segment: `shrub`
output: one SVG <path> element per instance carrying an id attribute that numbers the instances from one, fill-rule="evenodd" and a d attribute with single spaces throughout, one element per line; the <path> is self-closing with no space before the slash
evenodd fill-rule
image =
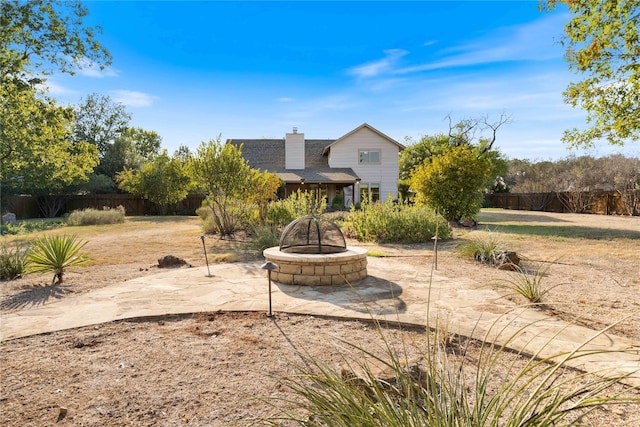
<path id="1" fill-rule="evenodd" d="M 284 227 L 297 218 L 309 215 L 314 215 L 319 216 L 325 212 L 327 205 L 326 196 L 317 201 L 316 193 L 312 191 L 302 191 L 298 190 L 285 199 L 280 200 L 270 203 L 267 212 L 267 221 L 277 227 Z"/>
<path id="2" fill-rule="evenodd" d="M 396 203 L 390 200 L 384 203 L 370 203 L 364 199 L 359 210 L 352 206 L 350 214 L 343 223 L 345 234 L 364 242 L 397 242 L 412 243 L 429 242 L 437 233 L 440 239 L 449 238 L 451 231 L 445 220 L 431 209 L 424 206 L 410 206 L 404 203 Z"/>
<path id="3" fill-rule="evenodd" d="M 79 242 L 76 236 L 68 236 L 46 236 L 35 241 L 27 253 L 26 260 L 27 271 L 31 273 L 42 273 L 53 272 L 52 285 L 63 282 L 63 278 L 64 270 L 68 267 L 83 265 L 91 259 L 86 255 L 79 252 L 85 246 L 87 242 Z"/>
<path id="4" fill-rule="evenodd" d="M 254 227 L 252 232 L 254 239 L 251 244 L 252 248 L 262 253 L 265 249 L 279 245 L 280 234 L 275 227 L 270 226 L 260 226 Z"/>
<path id="5" fill-rule="evenodd" d="M 462 243 L 458 248 L 459 253 L 463 256 L 469 256 L 482 263 L 491 264 L 496 264 L 498 258 L 505 250 L 503 242 L 495 235 L 491 233 L 483 234 L 475 233 L 471 233 L 468 240 Z"/>
<path id="6" fill-rule="evenodd" d="M 93 225 L 98 225 L 123 223 L 125 219 L 125 210 L 123 206 L 119 206 L 115 208 L 104 207 L 102 210 L 90 208 L 72 211 L 67 220 L 67 224 L 76 226 Z"/>
<path id="7" fill-rule="evenodd" d="M 286 402 L 291 409 L 285 410 L 282 416 L 270 418 L 271 425 L 280 425 L 284 421 L 306 427 L 428 426 L 435 427 L 463 426 L 486 427 L 509 426 L 535 426 L 540 427 L 584 425 L 584 417 L 591 411 L 624 402 L 637 402 L 638 398 L 628 397 L 612 390 L 613 386 L 630 374 L 613 374 L 608 378 L 585 374 L 567 375 L 567 363 L 593 353 L 581 349 L 606 330 L 596 333 L 577 348 L 545 358 L 538 353 L 528 356 L 522 353 L 513 354 L 505 347 L 513 340 L 526 339 L 527 325 L 507 338 L 507 344 L 500 346 L 493 345 L 486 337 L 500 331 L 492 330 L 479 342 L 467 339 L 459 354 L 452 350 L 447 337 L 437 337 L 439 328 L 435 328 L 425 341 L 422 361 L 408 365 L 407 343 L 394 347 L 383 334 L 385 350 L 382 356 L 343 341 L 343 345 L 356 353 L 350 358 L 344 358 L 339 369 L 334 363 L 326 364 L 311 356 L 300 355 L 302 362 L 293 366 L 294 374 L 283 379 L 281 383 L 296 396 Z M 615 358 L 615 351 L 604 350 L 600 352 Z M 508 367 L 506 374 L 495 374 L 504 366 Z M 553 344 L 549 340 L 542 348 Z M 387 372 L 383 379 L 379 372 Z"/>
<path id="8" fill-rule="evenodd" d="M 57 228 L 66 224 L 62 219 L 48 219 L 39 219 L 20 221 L 15 224 L 17 225 L 6 224 L 2 224 L 0 231 L 0 235 L 14 235 L 23 234 Z"/>
<path id="9" fill-rule="evenodd" d="M 202 206 L 195 211 L 202 220 L 203 231 L 207 234 L 220 234 L 221 237 L 234 235 L 238 231 L 248 229 L 252 223 L 253 212 L 257 209 L 255 205 L 239 199 L 226 198 L 224 208 L 211 199 L 204 199 Z"/>
<path id="10" fill-rule="evenodd" d="M 337 194 L 336 194 L 332 202 L 331 207 L 333 210 L 338 211 L 344 210 L 344 194 L 345 193 L 341 192 Z"/>
<path id="11" fill-rule="evenodd" d="M 12 280 L 18 278 L 24 273 L 25 267 L 25 252 L 21 246 L 16 243 L 14 247 L 10 248 L 3 243 L 0 247 L 0 280 Z"/>
<path id="12" fill-rule="evenodd" d="M 542 303 L 544 296 L 554 288 L 563 285 L 559 284 L 549 287 L 543 287 L 542 282 L 550 268 L 551 264 L 547 264 L 544 268 L 540 266 L 532 270 L 527 269 L 520 266 L 514 266 L 515 270 L 510 279 L 504 281 L 498 286 L 511 291 L 515 294 L 522 296 L 528 301 L 534 304 Z"/>

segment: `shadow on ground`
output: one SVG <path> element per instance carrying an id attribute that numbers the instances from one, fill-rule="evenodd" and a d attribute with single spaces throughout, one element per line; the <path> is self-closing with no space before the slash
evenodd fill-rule
<path id="1" fill-rule="evenodd" d="M 48 302 L 53 299 L 60 299 L 72 292 L 70 289 L 62 285 L 51 285 L 47 286 L 35 285 L 27 286 L 19 293 L 7 297 L 0 302 L 0 309 L 4 311 L 15 311 L 46 304 Z"/>
<path id="2" fill-rule="evenodd" d="M 398 284 L 385 279 L 374 276 L 370 276 L 355 284 L 349 284 L 333 286 L 315 286 L 287 285 L 275 282 L 276 286 L 285 294 L 295 298 L 313 301 L 322 301 L 362 313 L 369 313 L 373 315 L 386 315 L 407 312 L 407 305 L 400 297 L 404 289 Z"/>

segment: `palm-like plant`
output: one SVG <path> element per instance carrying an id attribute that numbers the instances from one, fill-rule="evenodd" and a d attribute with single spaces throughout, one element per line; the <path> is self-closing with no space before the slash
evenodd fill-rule
<path id="1" fill-rule="evenodd" d="M 32 245 L 27 254 L 27 272 L 41 273 L 54 272 L 51 285 L 63 282 L 63 275 L 65 268 L 84 264 L 91 259 L 85 254 L 79 252 L 86 245 L 86 241 L 80 242 L 75 235 L 64 235 L 62 236 L 45 236 L 35 241 Z"/>

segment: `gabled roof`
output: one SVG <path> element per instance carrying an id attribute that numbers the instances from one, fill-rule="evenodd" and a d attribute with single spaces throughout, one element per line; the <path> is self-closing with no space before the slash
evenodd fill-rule
<path id="1" fill-rule="evenodd" d="M 377 134 L 391 143 L 399 147 L 400 150 L 404 150 L 405 146 L 383 133 L 366 123 L 363 124 L 334 141 L 325 147 L 323 151 L 323 155 L 327 155 L 331 148 L 333 146 L 361 130 L 361 129 L 366 128 L 373 132 Z"/>
<path id="2" fill-rule="evenodd" d="M 252 168 L 272 171 L 285 169 L 285 139 L 230 139 L 226 141 L 238 147 L 243 145 L 242 154 Z M 332 140 L 305 139 L 305 168 L 328 168 L 328 158 L 323 155 L 324 148 L 333 142 Z"/>
<path id="3" fill-rule="evenodd" d="M 329 183 L 352 184 L 360 178 L 351 168 L 330 168 L 328 162 L 328 155 L 330 147 L 354 134 L 365 127 L 401 149 L 406 147 L 366 123 L 358 127 L 337 140 L 325 139 L 305 139 L 305 170 L 286 169 L 285 139 L 230 139 L 226 142 L 242 148 L 242 155 L 253 169 L 265 170 L 274 173 L 287 183 L 298 183 L 302 180 L 309 183 Z"/>
<path id="4" fill-rule="evenodd" d="M 299 183 L 303 180 L 308 183 L 335 183 L 348 184 L 353 183 L 358 179 L 358 175 L 350 168 L 330 168 L 328 164 L 328 158 L 323 155 L 324 148 L 334 140 L 305 140 L 305 170 L 289 170 L 285 168 L 285 139 L 230 139 L 226 142 L 238 147 L 242 146 L 242 155 L 253 169 L 267 170 L 279 176 L 286 183 Z"/>

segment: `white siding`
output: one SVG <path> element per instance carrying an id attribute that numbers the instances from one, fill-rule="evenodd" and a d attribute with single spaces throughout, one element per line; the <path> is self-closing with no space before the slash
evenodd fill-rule
<path id="1" fill-rule="evenodd" d="M 292 169 L 296 170 L 305 169 L 305 143 L 304 134 L 294 133 L 287 133 L 285 139 L 285 169 Z"/>
<path id="2" fill-rule="evenodd" d="M 328 161 L 331 168 L 352 168 L 361 179 L 363 183 L 378 183 L 380 187 L 380 201 L 386 201 L 390 195 L 395 199 L 398 195 L 397 183 L 399 172 L 399 147 L 368 128 L 364 127 L 357 132 L 340 141 L 331 147 Z M 360 150 L 380 150 L 380 164 L 362 165 L 358 163 Z"/>

